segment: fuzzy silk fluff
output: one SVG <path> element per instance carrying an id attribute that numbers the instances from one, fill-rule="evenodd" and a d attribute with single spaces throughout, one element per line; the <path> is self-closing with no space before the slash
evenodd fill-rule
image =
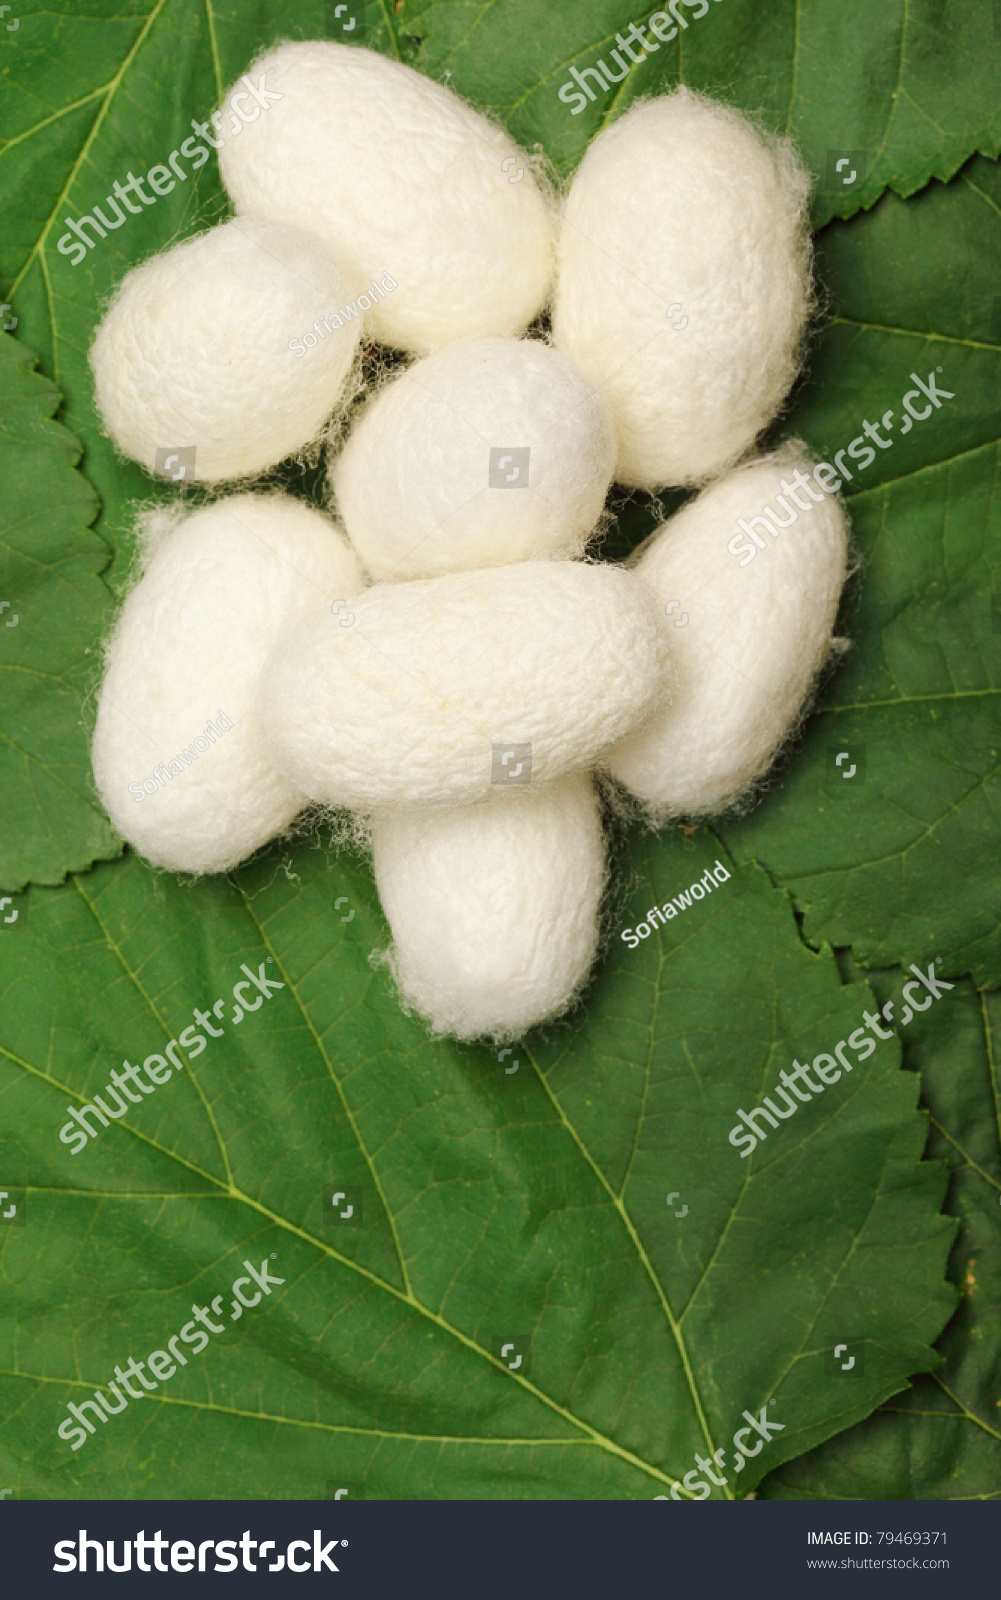
<path id="1" fill-rule="evenodd" d="M 642 102 L 593 140 L 571 185 L 560 238 L 553 326 L 554 341 L 611 400 L 618 440 L 617 482 L 643 488 L 698 484 L 737 460 L 776 413 L 797 371 L 797 350 L 810 305 L 809 178 L 788 142 L 763 138 L 741 114 L 681 87 L 672 94 Z"/>
<path id="2" fill-rule="evenodd" d="M 513 789 L 477 805 L 432 813 L 388 813 L 373 824 L 373 863 L 379 895 L 394 938 L 389 961 L 403 1001 L 426 1018 L 436 1033 L 468 1038 L 489 1034 L 499 1043 L 519 1038 L 525 1030 L 564 1011 L 587 978 L 596 953 L 598 910 L 605 878 L 605 845 L 597 802 L 588 776 L 578 773 L 551 784 Z"/>
<path id="3" fill-rule="evenodd" d="M 92 750 L 94 775 L 104 805 L 118 832 L 153 864 L 181 872 L 203 873 L 227 871 L 288 826 L 307 796 L 273 768 L 255 718 L 254 701 L 262 664 L 276 639 L 295 627 L 300 616 L 324 597 L 350 597 L 362 584 L 358 560 L 330 519 L 287 496 L 246 494 L 217 502 L 167 526 L 150 549 L 143 576 L 127 597 L 109 644 Z M 175 760 L 222 710 L 233 726 L 189 763 Z M 158 782 L 157 792 L 137 801 L 128 784 L 145 779 Z M 182 769 L 165 781 L 151 779 L 154 766 L 171 762 Z"/>
<path id="4" fill-rule="evenodd" d="M 606 748 L 646 720 L 665 693 L 666 635 L 654 597 L 643 583 L 618 567 L 539 561 L 403 584 L 380 584 L 364 592 L 352 605 L 354 625 L 342 628 L 327 610 L 313 613 L 278 643 L 263 673 L 260 712 L 275 764 L 295 787 L 324 803 L 365 811 L 388 807 L 442 807 L 474 803 L 492 791 L 494 745 L 531 745 L 531 781 L 540 783 L 592 765 Z"/>
<path id="5" fill-rule="evenodd" d="M 601 515 L 615 460 L 614 432 L 609 404 L 562 354 L 535 340 L 472 340 L 452 344 L 397 376 L 369 403 L 330 470 L 339 512 L 349 536 L 372 577 L 398 580 L 537 558 L 578 556 Z M 528 448 L 528 461 L 504 453 Z M 503 483 L 490 483 L 492 452 L 495 478 L 504 475 Z"/>
<path id="6" fill-rule="evenodd" d="M 97 405 L 107 431 L 124 453 L 152 471 L 159 448 L 196 446 L 195 477 L 211 482 L 263 471 L 317 436 L 342 397 L 358 344 L 358 323 L 328 332 L 305 361 L 294 358 L 288 343 L 347 298 L 347 286 L 317 238 L 298 229 L 239 217 L 145 262 L 125 277 L 98 330 L 90 353 Z"/>
<path id="7" fill-rule="evenodd" d="M 307 228 L 322 238 L 357 294 L 387 270 L 399 286 L 366 315 L 372 334 L 383 343 L 420 354 L 462 335 L 513 335 L 527 326 L 542 308 L 548 293 L 553 257 L 553 216 L 533 177 L 528 159 L 505 131 L 431 79 L 369 50 L 333 43 L 284 43 L 264 53 L 250 70 L 256 80 L 265 71 L 268 89 L 283 97 L 219 151 L 221 176 L 238 212 Z"/>
<path id="8" fill-rule="evenodd" d="M 798 521 L 770 537 L 751 563 L 742 567 L 726 550 L 737 531 L 737 519 L 757 516 L 782 493 L 781 483 L 798 468 L 809 474 L 812 464 L 795 444 L 730 474 L 669 520 L 647 545 L 632 568 L 664 605 L 679 595 L 690 620 L 672 631 L 671 657 L 675 675 L 671 703 L 610 755 L 609 769 L 661 822 L 676 816 L 724 811 L 762 776 L 797 721 L 828 652 L 846 568 L 846 522 L 840 499 L 830 495 L 798 513 Z"/>

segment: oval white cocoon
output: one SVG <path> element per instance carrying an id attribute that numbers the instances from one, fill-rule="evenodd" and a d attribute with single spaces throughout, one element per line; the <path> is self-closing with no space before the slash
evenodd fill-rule
<path id="1" fill-rule="evenodd" d="M 829 650 L 846 568 L 846 523 L 841 501 L 811 478 L 812 499 L 794 473 L 806 478 L 813 468 L 800 444 L 730 473 L 665 523 L 632 568 L 666 607 L 672 603 L 672 703 L 609 755 L 608 767 L 659 819 L 725 810 L 763 775 L 799 717 Z M 762 514 L 772 506 L 782 527 Z"/>
<path id="2" fill-rule="evenodd" d="M 256 83 L 263 77 L 274 102 L 219 151 L 220 172 L 237 211 L 311 229 L 323 239 L 351 283 L 352 295 L 363 293 L 373 302 L 365 315 L 374 336 L 384 343 L 420 353 L 463 335 L 510 335 L 523 330 L 541 310 L 549 291 L 553 254 L 553 217 L 531 173 L 528 158 L 503 130 L 444 87 L 411 68 L 366 49 L 323 41 L 281 44 L 263 53 L 247 74 Z M 394 286 L 382 295 L 377 287 L 388 272 Z"/>
<path id="3" fill-rule="evenodd" d="M 95 780 L 105 807 L 118 832 L 153 864 L 177 871 L 199 873 L 228 871 L 289 824 L 308 798 L 273 768 L 255 719 L 254 704 L 262 663 L 277 638 L 320 600 L 350 599 L 362 582 L 357 558 L 334 523 L 298 501 L 279 495 L 242 495 L 222 500 L 171 523 L 152 549 L 142 578 L 126 599 L 107 650 L 92 751 Z"/>
<path id="4" fill-rule="evenodd" d="M 797 350 L 810 305 L 810 247 L 807 213 L 810 179 L 788 142 L 764 139 L 743 115 L 682 87 L 670 94 L 641 102 L 591 142 L 570 188 L 560 236 L 553 322 L 554 341 L 611 399 L 618 439 L 617 481 L 642 488 L 699 483 L 738 460 L 777 411 L 797 371 Z"/>
<path id="5" fill-rule="evenodd" d="M 159 451 L 196 448 L 194 467 L 185 477 L 214 481 L 256 473 L 270 467 L 317 436 L 343 396 L 359 340 L 358 325 L 323 330 L 322 318 L 346 296 L 347 285 L 314 235 L 250 218 L 237 218 L 150 259 L 127 274 L 98 329 L 90 353 L 97 405 L 106 429 L 122 451 L 152 472 Z M 316 347 L 301 343 L 307 331 Z"/>
<path id="6" fill-rule="evenodd" d="M 373 860 L 378 892 L 394 938 L 389 960 L 403 1003 L 419 1011 L 435 1031 L 465 1039 L 489 1035 L 499 1042 L 517 1037 L 566 1010 L 587 978 L 597 949 L 599 904 L 605 879 L 605 846 L 597 802 L 589 776 L 576 774 L 551 784 L 521 788 L 477 805 L 432 813 L 387 813 L 376 820 L 372 832 Z"/>
<path id="7" fill-rule="evenodd" d="M 619 567 L 540 561 L 401 584 L 379 584 L 356 598 L 353 626 L 341 628 L 327 610 L 313 613 L 277 645 L 262 677 L 260 715 L 276 765 L 313 800 L 362 811 L 391 806 L 437 807 L 469 804 L 488 795 L 493 787 L 546 781 L 594 763 L 602 751 L 647 718 L 664 693 L 666 633 L 648 587 Z"/>
<path id="8" fill-rule="evenodd" d="M 397 580 L 536 558 L 578 556 L 601 514 L 616 458 L 610 406 L 566 357 L 538 340 L 466 340 L 447 346 L 395 377 L 368 403 L 331 468 L 339 516 L 370 575 Z"/>

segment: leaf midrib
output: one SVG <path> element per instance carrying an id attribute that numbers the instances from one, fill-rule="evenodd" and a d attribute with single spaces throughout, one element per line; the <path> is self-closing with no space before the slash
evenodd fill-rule
<path id="1" fill-rule="evenodd" d="M 639 1260 L 653 1287 L 675 1343 L 701 1431 L 711 1456 L 716 1452 L 714 1444 L 681 1329 L 668 1300 L 666 1294 L 635 1228 L 621 1195 L 617 1194 L 562 1108 L 532 1052 L 522 1047 L 561 1123 L 595 1175 L 619 1216 Z M 727 1485 L 725 1498 L 733 1498 Z"/>

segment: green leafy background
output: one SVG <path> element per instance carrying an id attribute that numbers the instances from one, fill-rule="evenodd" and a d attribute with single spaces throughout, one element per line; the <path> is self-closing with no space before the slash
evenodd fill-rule
<path id="1" fill-rule="evenodd" d="M 169 492 L 115 454 L 94 413 L 86 353 L 103 305 L 128 267 L 227 214 L 214 160 L 72 267 L 54 241 L 119 179 L 165 160 L 269 40 L 328 33 L 325 4 L 159 2 L 60 1 L 0 32 L 5 227 L 0 272 L 18 327 L 0 341 L 3 593 L 19 624 L 0 628 L 2 842 L 0 928 L 0 1188 L 26 1190 L 22 1226 L 2 1228 L 0 1486 L 31 1497 L 324 1497 L 340 1485 L 371 1497 L 654 1498 L 722 1447 L 730 1496 L 991 1497 L 1001 1481 L 1001 1182 L 997 1074 L 999 972 L 997 413 L 1001 310 L 996 7 L 971 0 L 723 0 L 576 119 L 557 97 L 572 65 L 592 65 L 637 14 L 621 3 L 369 4 L 366 42 L 453 84 L 568 174 L 591 136 L 639 96 L 684 80 L 794 135 L 817 176 L 818 275 L 826 306 L 805 374 L 774 436 L 799 435 L 827 459 L 890 409 L 929 371 L 955 396 L 848 485 L 859 565 L 841 619 L 850 645 L 756 809 L 715 831 L 617 835 L 619 928 L 723 860 L 732 875 L 716 894 L 633 951 L 614 939 L 577 1014 L 517 1047 L 515 1073 L 490 1050 L 430 1042 L 368 958 L 388 940 L 366 863 L 309 834 L 225 879 L 186 885 L 123 855 L 93 793 L 86 751 L 101 640 L 132 559 L 135 510 Z M 829 1049 L 905 982 L 907 964 L 934 960 L 956 986 L 743 1161 L 726 1141 L 738 1107 L 757 1103 L 790 1061 Z M 271 1255 L 284 1286 L 74 1454 L 54 1433 L 68 1400 L 86 1398 L 131 1354 L 142 1360 L 243 1271 Z M 99 1091 L 124 1056 L 141 1061 L 267 959 L 285 986 L 76 1158 L 56 1136 L 70 1106 Z M 735 1476 L 730 1441 L 744 1411 L 767 1407 L 783 1431 Z M 655 505 L 620 495 L 608 553 L 620 554 L 654 525 Z M 849 194 L 827 188 L 830 150 L 865 152 L 865 180 Z M 865 782 L 839 794 L 830 780 L 832 748 L 865 752 Z M 329 1221 L 324 1186 L 357 1194 L 361 1225 Z M 825 1354 L 837 1338 L 865 1350 L 859 1372 L 831 1376 Z M 315 499 L 318 476 L 290 468 L 285 481 Z M 511 1337 L 526 1354 L 513 1373 L 499 1353 Z"/>

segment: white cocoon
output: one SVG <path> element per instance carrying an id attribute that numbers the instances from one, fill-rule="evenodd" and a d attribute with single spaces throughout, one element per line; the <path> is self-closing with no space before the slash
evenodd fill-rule
<path id="1" fill-rule="evenodd" d="M 846 522 L 840 498 L 823 492 L 811 478 L 811 496 L 801 482 L 813 467 L 800 445 L 795 444 L 731 473 L 670 519 L 645 547 L 632 569 L 671 612 L 672 704 L 658 712 L 643 729 L 612 752 L 608 762 L 611 773 L 642 800 L 656 818 L 724 811 L 762 776 L 797 721 L 828 652 L 846 568 Z M 753 532 L 744 533 L 737 520 L 742 518 Z M 774 505 L 775 519 L 761 515 Z"/>
<path id="2" fill-rule="evenodd" d="M 105 807 L 118 832 L 154 865 L 196 874 L 229 870 L 290 823 L 308 798 L 273 769 L 255 719 L 254 703 L 260 669 L 274 641 L 320 600 L 350 599 L 362 582 L 357 557 L 332 521 L 298 501 L 281 495 L 246 495 L 221 500 L 173 523 L 151 548 L 143 577 L 127 597 L 108 647 L 92 750 L 95 780 Z"/>
<path id="3" fill-rule="evenodd" d="M 353 625 L 343 628 L 327 609 L 315 612 L 278 643 L 262 676 L 260 714 L 275 763 L 295 786 L 315 800 L 350 809 L 464 806 L 490 795 L 492 784 L 507 787 L 547 781 L 592 764 L 601 752 L 645 720 L 664 693 L 666 633 L 656 602 L 644 584 L 620 568 L 538 561 L 402 584 L 380 584 L 366 591 L 352 604 Z"/>
<path id="4" fill-rule="evenodd" d="M 239 217 L 150 259 L 127 274 L 99 327 L 90 353 L 97 405 L 106 429 L 122 451 L 153 471 L 158 449 L 196 448 L 194 468 L 185 475 L 211 482 L 261 472 L 316 437 L 344 394 L 359 340 L 358 324 L 325 329 L 322 319 L 346 298 L 347 286 L 319 240 L 304 231 Z M 303 357 L 289 348 L 307 333 L 317 342 Z"/>
<path id="5" fill-rule="evenodd" d="M 409 67 L 369 50 L 330 42 L 284 43 L 266 51 L 247 74 L 257 83 L 263 74 L 274 102 L 219 151 L 220 173 L 237 211 L 311 229 L 322 237 L 357 293 L 374 302 L 365 314 L 371 331 L 381 342 L 419 353 L 463 335 L 509 335 L 519 332 L 538 314 L 548 296 L 553 256 L 553 214 L 534 181 L 528 158 L 502 130 L 447 89 Z M 388 273 L 396 285 L 383 297 L 368 291 Z"/>
<path id="6" fill-rule="evenodd" d="M 742 114 L 681 87 L 668 95 L 643 101 L 598 136 L 587 150 L 569 191 L 560 238 L 553 325 L 554 341 L 611 399 L 618 439 L 617 481 L 642 488 L 699 483 L 738 460 L 777 411 L 797 371 L 797 349 L 810 306 L 809 176 L 788 142 L 764 138 Z"/>
<path id="7" fill-rule="evenodd" d="M 372 577 L 402 579 L 543 557 L 570 557 L 580 554 L 601 513 L 615 461 L 614 431 L 607 401 L 564 356 L 540 341 L 495 339 L 460 341 L 417 363 L 390 382 L 367 405 L 330 470 L 339 512 L 347 532 Z"/>
<path id="8" fill-rule="evenodd" d="M 426 1018 L 435 1032 L 466 1039 L 487 1035 L 499 1042 L 516 1037 L 567 1009 L 589 973 L 597 948 L 598 910 L 605 877 L 605 848 L 598 807 L 589 776 L 576 774 L 548 785 L 521 788 L 474 806 L 433 813 L 392 813 L 376 820 L 372 837 L 374 870 L 381 902 L 394 936 L 389 962 L 403 1002 Z"/>

